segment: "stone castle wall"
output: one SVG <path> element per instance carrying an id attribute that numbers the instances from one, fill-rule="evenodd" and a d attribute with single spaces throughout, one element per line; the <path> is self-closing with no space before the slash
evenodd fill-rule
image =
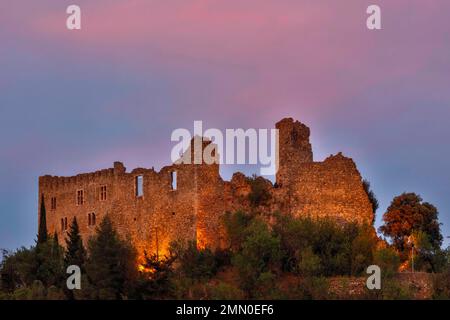
<path id="1" fill-rule="evenodd" d="M 158 172 L 152 169 L 137 168 L 128 173 L 122 163 L 116 161 L 113 168 L 71 177 L 43 176 L 39 178 L 39 194 L 44 196 L 47 214 L 47 226 L 50 233 L 57 233 L 60 239 L 64 239 L 74 217 L 76 217 L 85 245 L 103 217 L 108 215 L 121 236 L 130 239 L 140 253 L 144 251 L 164 255 L 170 242 L 176 240 L 195 240 L 200 247 L 210 246 L 214 248 L 225 244 L 224 233 L 220 223 L 221 216 L 227 211 L 246 210 L 250 208 L 248 197 L 251 187 L 245 176 L 240 173 L 235 173 L 230 181 L 223 181 L 220 176 L 218 164 L 185 164 L 177 163 L 163 168 Z M 309 128 L 304 125 L 289 118 L 279 122 L 276 126 L 279 130 L 279 167 L 276 184 L 267 183 L 272 199 L 265 210 L 291 213 L 297 216 L 330 217 L 344 221 L 355 221 L 359 223 L 371 223 L 373 215 L 369 200 L 363 188 L 361 177 L 353 161 L 339 154 L 328 158 L 323 162 L 313 162 L 312 150 L 309 141 Z M 136 178 L 142 175 L 143 187 L 143 196 L 136 196 Z M 78 193 L 83 190 L 83 204 L 78 204 Z M 172 175 L 176 172 L 176 189 L 172 189 Z M 204 149 L 210 142 L 203 142 Z M 95 225 L 91 220 L 95 213 Z M 67 219 L 67 230 L 64 224 Z"/>

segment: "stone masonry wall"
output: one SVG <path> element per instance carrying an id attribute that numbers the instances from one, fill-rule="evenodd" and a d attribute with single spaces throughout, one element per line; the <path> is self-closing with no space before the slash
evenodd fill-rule
<path id="1" fill-rule="evenodd" d="M 76 217 L 85 246 L 102 219 L 108 214 L 121 237 L 130 239 L 141 255 L 145 251 L 163 256 L 166 252 L 170 242 L 176 240 L 195 240 L 200 248 L 207 246 L 214 248 L 223 245 L 225 236 L 220 223 L 221 217 L 226 211 L 249 210 L 248 195 L 251 187 L 242 173 L 235 173 L 230 181 L 223 181 L 219 175 L 219 164 L 189 164 L 177 163 L 164 167 L 158 172 L 153 169 L 137 168 L 128 173 L 122 163 L 116 161 L 113 168 L 70 177 L 43 176 L 39 178 L 39 194 L 43 195 L 47 211 L 47 226 L 50 233 L 56 232 L 60 239 L 64 239 L 74 217 Z M 279 168 L 276 186 L 266 181 L 273 198 L 267 208 L 260 208 L 264 211 L 278 211 L 294 214 L 298 216 L 307 215 L 314 217 L 332 217 L 340 221 L 355 221 L 359 223 L 371 223 L 373 215 L 370 203 L 362 185 L 362 179 L 353 161 L 339 154 L 328 158 L 323 162 L 313 162 L 311 146 L 309 142 L 309 128 L 304 125 L 289 118 L 279 122 L 276 126 L 279 130 Z M 136 196 L 136 176 L 143 176 L 143 196 Z M 83 204 L 77 204 L 77 192 L 83 190 Z M 172 188 L 172 172 L 176 172 L 177 182 L 175 191 Z M 97 222 L 89 224 L 89 217 L 94 214 Z M 102 188 L 106 187 L 106 199 L 102 198 Z M 202 150 L 209 145 L 210 141 L 203 141 Z M 56 207 L 52 206 L 52 198 L 56 200 Z M 64 224 L 67 218 L 67 230 Z"/>

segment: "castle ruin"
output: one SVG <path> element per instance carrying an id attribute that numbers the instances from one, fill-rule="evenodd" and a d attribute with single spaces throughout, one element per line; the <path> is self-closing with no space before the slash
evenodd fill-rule
<path id="1" fill-rule="evenodd" d="M 248 195 L 251 189 L 249 182 L 242 173 L 235 173 L 230 181 L 225 181 L 220 177 L 218 164 L 174 164 L 164 167 L 158 172 L 153 169 L 136 168 L 129 173 L 121 162 L 115 162 L 113 168 L 71 177 L 39 176 L 39 195 L 43 195 L 47 211 L 47 227 L 50 234 L 57 233 L 60 239 L 64 239 L 72 221 L 76 217 L 84 243 L 95 233 L 96 227 L 104 216 L 109 216 L 119 234 L 130 239 L 140 254 L 145 251 L 164 256 L 171 241 L 178 240 L 195 240 L 198 246 L 215 248 L 224 246 L 225 240 L 220 218 L 224 213 L 250 209 Z M 352 159 L 339 154 L 329 157 L 322 162 L 314 162 L 311 145 L 309 141 L 310 131 L 307 126 L 290 118 L 285 118 L 276 124 L 279 134 L 279 164 L 275 185 L 267 181 L 271 198 L 262 211 L 288 213 L 296 216 L 329 217 L 340 221 L 372 224 L 374 214 L 359 172 Z M 211 142 L 203 141 L 204 146 Z"/>

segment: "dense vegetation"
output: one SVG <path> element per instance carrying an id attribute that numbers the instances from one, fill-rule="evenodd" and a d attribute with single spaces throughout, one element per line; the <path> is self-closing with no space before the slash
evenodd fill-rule
<path id="1" fill-rule="evenodd" d="M 35 246 L 4 253 L 0 268 L 0 299 L 280 299 L 319 299 L 342 298 L 330 290 L 332 280 L 346 281 L 351 278 L 367 277 L 366 270 L 369 265 L 378 265 L 382 271 L 382 290 L 372 291 L 364 289 L 358 298 L 379 299 L 412 298 L 411 291 L 395 280 L 399 266 L 410 261 L 409 251 L 413 242 L 416 252 L 415 261 L 416 270 L 439 272 L 435 277 L 435 298 L 450 298 L 450 271 L 448 251 L 441 251 L 440 246 L 442 239 L 437 222 L 437 209 L 410 193 L 395 198 L 384 216 L 385 224 L 380 230 L 392 239 L 392 246 L 378 238 L 372 225 L 339 224 L 332 220 L 322 219 L 299 218 L 279 213 L 264 215 L 258 213 L 257 206 L 267 201 L 262 181 L 254 179 L 251 201 L 254 205 L 251 213 L 243 212 L 227 213 L 223 218 L 223 223 L 228 235 L 228 247 L 214 251 L 208 248 L 199 249 L 195 242 L 172 242 L 168 254 L 164 258 L 146 254 L 138 269 L 137 253 L 127 240 L 119 237 L 109 219 L 105 218 L 98 227 L 96 233 L 85 246 L 82 241 L 76 219 L 72 221 L 64 249 L 55 235 L 48 235 L 45 223 L 45 206 L 41 215 L 39 232 Z M 82 271 L 82 290 L 69 291 L 66 286 L 66 267 L 74 264 L 80 266 Z M 406 230 L 395 217 L 400 214 L 406 217 L 413 227 Z M 405 242 L 404 237 L 411 237 L 412 242 Z M 374 209 L 376 199 L 372 193 Z"/>

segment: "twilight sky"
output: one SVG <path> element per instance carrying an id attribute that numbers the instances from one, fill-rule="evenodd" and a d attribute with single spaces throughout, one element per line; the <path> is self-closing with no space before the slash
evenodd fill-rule
<path id="1" fill-rule="evenodd" d="M 446 0 L 345 0 L 52 0 L 1 0 L 0 5 L 0 248 L 12 249 L 33 243 L 37 228 L 38 175 L 69 175 L 111 167 L 114 160 L 123 161 L 128 170 L 139 166 L 160 168 L 170 162 L 171 132 L 178 127 L 193 130 L 193 120 L 203 120 L 205 128 L 272 128 L 275 122 L 286 116 L 295 118 L 311 127 L 314 157 L 317 162 L 339 151 L 354 159 L 362 175 L 369 180 L 381 203 L 377 216 L 378 227 L 383 213 L 393 197 L 407 191 L 415 192 L 439 208 L 444 236 L 450 236 L 450 171 L 448 167 L 450 127 L 450 2 Z M 66 6 L 77 3 L 82 9 L 82 31 L 68 31 L 65 26 Z M 382 31 L 370 31 L 365 28 L 366 9 L 369 4 L 379 4 L 382 9 Z M 228 180 L 236 167 L 222 167 L 222 176 Z M 243 169 L 247 175 L 257 170 L 252 167 Z"/>

